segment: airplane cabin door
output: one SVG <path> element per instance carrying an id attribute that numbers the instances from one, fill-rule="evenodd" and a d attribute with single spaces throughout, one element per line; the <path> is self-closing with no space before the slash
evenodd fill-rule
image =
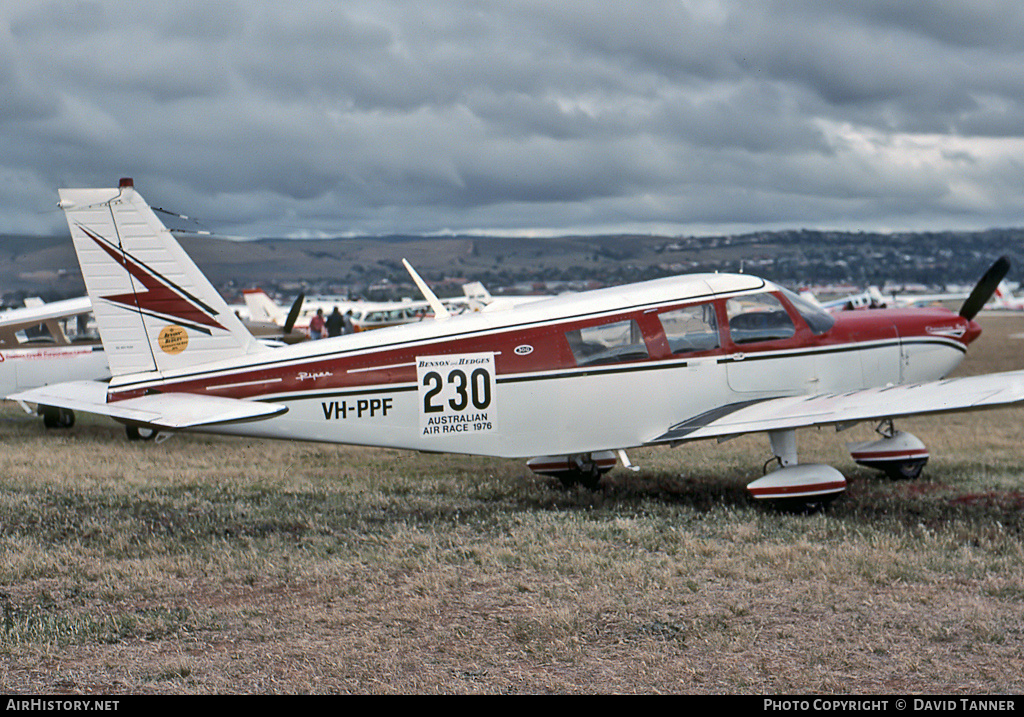
<path id="1" fill-rule="evenodd" d="M 733 391 L 741 393 L 757 393 L 766 395 L 795 394 L 817 391 L 816 381 L 817 373 L 814 353 L 786 347 L 784 343 L 795 335 L 797 327 L 776 296 L 770 294 L 756 294 L 731 298 L 726 303 L 729 336 L 734 349 L 723 358 L 729 386 Z"/>
<path id="2" fill-rule="evenodd" d="M 903 382 L 903 368 L 905 361 L 904 350 L 897 329 L 893 324 L 885 328 L 885 335 L 875 344 L 859 351 L 861 365 L 862 381 L 864 386 L 874 385 L 899 384 Z"/>

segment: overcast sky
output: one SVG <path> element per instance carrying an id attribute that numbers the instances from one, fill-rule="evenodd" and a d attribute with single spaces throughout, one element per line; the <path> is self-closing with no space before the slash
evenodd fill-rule
<path id="1" fill-rule="evenodd" d="M 685 234 L 800 227 L 887 230 L 1024 226 L 1024 4 L 1017 0 L 845 0 L 836 4 L 812 0 L 641 0 L 590 2 L 440 0 L 213 1 L 0 0 L 0 232 L 67 232 L 55 195 L 60 186 L 110 186 L 128 175 L 151 204 L 198 217 L 208 230 L 249 237 L 482 231 L 546 234 L 634 231 Z"/>

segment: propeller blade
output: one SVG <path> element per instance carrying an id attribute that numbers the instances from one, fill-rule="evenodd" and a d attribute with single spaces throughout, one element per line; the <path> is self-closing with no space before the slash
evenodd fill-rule
<path id="1" fill-rule="evenodd" d="M 1004 279 L 1010 268 L 1010 260 L 1004 255 L 998 259 L 985 273 L 974 288 L 962 306 L 959 315 L 971 321 L 993 295 L 1000 282 Z"/>
<path id="2" fill-rule="evenodd" d="M 286 335 L 291 333 L 298 318 L 304 301 L 304 294 L 300 293 L 290 310 L 283 328 L 284 334 Z"/>

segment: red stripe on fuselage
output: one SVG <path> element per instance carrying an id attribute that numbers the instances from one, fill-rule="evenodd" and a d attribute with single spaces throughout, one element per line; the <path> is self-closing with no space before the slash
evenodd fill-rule
<path id="1" fill-rule="evenodd" d="M 927 449 L 909 449 L 905 450 L 855 452 L 851 453 L 851 457 L 856 461 L 886 460 L 921 457 L 929 457 L 929 453 Z"/>

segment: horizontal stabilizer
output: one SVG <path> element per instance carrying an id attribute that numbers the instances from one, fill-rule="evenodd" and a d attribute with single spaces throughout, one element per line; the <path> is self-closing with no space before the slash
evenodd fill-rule
<path id="1" fill-rule="evenodd" d="M 9 399 L 25 403 L 32 403 L 103 415 L 122 421 L 169 429 L 184 429 L 212 425 L 262 420 L 280 415 L 287 411 L 287 407 L 231 398 L 181 393 L 154 394 L 107 403 L 107 384 L 99 381 L 76 381 L 50 385 L 11 395 Z"/>
<path id="2" fill-rule="evenodd" d="M 842 425 L 867 420 L 888 419 L 914 415 L 994 408 L 1024 401 L 1024 370 L 1002 373 L 949 379 L 927 383 L 900 385 L 852 391 L 840 394 L 822 394 L 753 400 L 722 407 L 687 419 L 670 427 L 668 431 L 648 443 L 672 443 L 753 433 L 826 425 Z"/>

